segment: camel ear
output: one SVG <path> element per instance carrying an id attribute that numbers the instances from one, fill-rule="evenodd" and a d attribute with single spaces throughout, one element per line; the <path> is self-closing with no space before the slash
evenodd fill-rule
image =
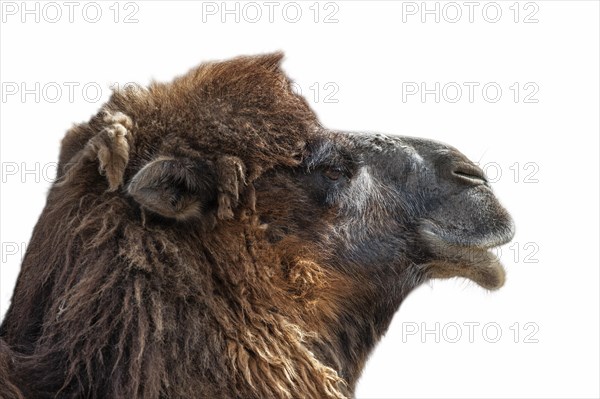
<path id="1" fill-rule="evenodd" d="M 127 188 L 128 193 L 144 208 L 165 217 L 180 220 L 188 220 L 201 217 L 211 205 L 215 204 L 217 199 L 216 178 L 213 169 L 208 165 L 186 159 L 178 159 L 163 157 L 150 162 L 134 175 Z"/>

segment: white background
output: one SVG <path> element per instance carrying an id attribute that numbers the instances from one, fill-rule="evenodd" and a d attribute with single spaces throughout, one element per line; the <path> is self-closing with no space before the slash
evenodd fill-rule
<path id="1" fill-rule="evenodd" d="M 278 50 L 286 51 L 284 68 L 313 106 L 325 126 L 338 129 L 374 131 L 431 138 L 452 144 L 483 166 L 493 180 L 496 193 L 514 217 L 518 231 L 513 243 L 501 249 L 508 275 L 506 286 L 493 294 L 463 280 L 436 281 L 417 290 L 404 302 L 389 330 L 368 363 L 357 390 L 357 398 L 444 398 L 448 397 L 591 398 L 599 396 L 599 261 L 598 257 L 599 5 L 594 1 L 556 1 L 475 3 L 471 23 L 466 3 L 427 2 L 426 7 L 439 13 L 422 15 L 422 3 L 353 1 L 285 3 L 248 3 L 139 1 L 126 4 L 76 2 L 70 22 L 69 6 L 62 3 L 27 2 L 32 14 L 24 14 L 22 2 L 2 3 L 0 70 L 2 83 L 1 122 L 1 216 L 0 315 L 6 312 L 25 246 L 43 206 L 58 155 L 59 141 L 71 124 L 87 120 L 109 96 L 108 84 L 168 80 L 207 60 Z M 406 89 L 421 86 L 432 90 L 439 81 L 439 103 L 434 95 L 408 95 Z M 462 97 L 455 103 L 456 87 L 462 87 Z M 470 338 L 468 323 L 478 323 Z M 471 103 L 467 83 L 475 86 Z M 223 7 L 239 11 L 223 15 Z M 95 24 L 97 7 L 103 12 Z M 497 102 L 495 88 L 503 90 Z M 103 89 L 97 100 L 95 86 Z"/>

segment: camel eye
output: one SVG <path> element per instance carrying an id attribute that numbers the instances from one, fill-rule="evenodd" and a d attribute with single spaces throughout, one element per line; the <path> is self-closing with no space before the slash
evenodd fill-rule
<path id="1" fill-rule="evenodd" d="M 341 177 L 342 173 L 342 171 L 338 168 L 327 168 L 323 170 L 323 175 L 327 177 L 328 179 L 333 180 L 337 180 Z"/>

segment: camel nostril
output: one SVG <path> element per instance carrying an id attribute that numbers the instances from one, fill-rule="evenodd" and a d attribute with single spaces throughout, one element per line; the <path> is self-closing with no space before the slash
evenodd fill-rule
<path id="1" fill-rule="evenodd" d="M 453 175 L 457 176 L 462 179 L 474 184 L 484 184 L 488 182 L 482 170 L 474 165 L 465 164 L 461 164 L 456 167 L 453 171 Z"/>

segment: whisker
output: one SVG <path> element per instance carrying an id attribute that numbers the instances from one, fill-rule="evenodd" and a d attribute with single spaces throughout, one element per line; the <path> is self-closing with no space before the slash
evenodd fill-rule
<path id="1" fill-rule="evenodd" d="M 475 163 L 479 165 L 484 157 L 487 153 L 489 149 L 489 147 L 485 149 L 483 153 L 479 159 L 479 160 Z"/>

